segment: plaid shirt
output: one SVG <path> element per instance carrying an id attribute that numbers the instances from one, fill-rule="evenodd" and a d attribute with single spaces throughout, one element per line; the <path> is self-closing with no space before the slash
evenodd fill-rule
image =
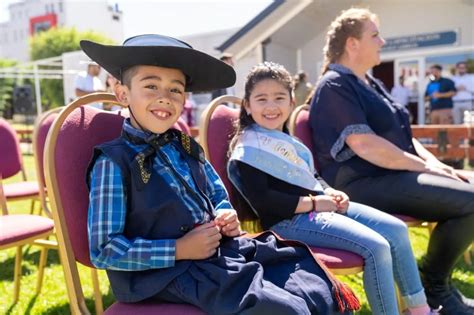
<path id="1" fill-rule="evenodd" d="M 98 268 L 117 270 L 143 270 L 147 269 L 173 267 L 175 260 L 175 239 L 166 239 L 152 240 L 140 238 L 128 239 L 123 235 L 127 210 L 126 205 L 126 195 L 119 167 L 108 158 L 102 155 L 97 160 L 91 173 L 90 203 L 88 217 L 88 230 L 91 262 Z M 172 174 L 168 167 L 155 156 L 154 169 L 183 199 L 194 219 L 195 223 L 202 223 L 209 220 L 209 215 L 189 196 L 184 188 Z M 207 177 L 206 193 L 216 210 L 232 208 L 227 195 L 224 185 L 211 165 L 206 160 L 205 169 Z M 162 147 L 162 151 L 177 171 L 193 189 L 198 190 L 192 177 L 190 169 L 180 153 L 175 147 L 175 143 L 171 142 Z M 145 137 L 145 133 L 132 127 L 127 119 L 123 128 L 128 132 L 140 137 Z M 144 149 L 145 145 L 135 145 L 127 142 L 128 145 L 138 152 Z"/>

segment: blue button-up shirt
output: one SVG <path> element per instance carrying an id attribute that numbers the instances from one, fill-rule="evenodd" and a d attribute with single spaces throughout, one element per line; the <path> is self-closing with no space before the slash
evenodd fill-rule
<path id="1" fill-rule="evenodd" d="M 408 112 L 402 105 L 395 102 L 390 94 L 386 91 L 381 82 L 368 75 L 366 84 L 349 69 L 339 64 L 331 64 L 319 83 L 310 109 L 310 121 L 313 137 L 314 152 L 322 175 L 329 185 L 341 188 L 344 184 L 361 177 L 383 175 L 391 171 L 379 167 L 357 156 L 346 143 L 347 136 L 354 134 L 365 134 L 372 133 L 384 138 L 403 150 L 416 155 L 413 145 Z"/>
<path id="2" fill-rule="evenodd" d="M 88 230 L 91 262 L 98 268 L 118 270 L 142 270 L 154 268 L 164 268 L 174 266 L 176 240 L 172 239 L 153 240 L 140 238 L 129 239 L 123 235 L 127 210 L 126 194 L 119 166 L 103 155 L 97 159 L 91 174 L 90 202 L 88 217 Z M 194 219 L 195 223 L 202 223 L 209 220 L 209 216 L 188 194 L 185 189 L 171 171 L 159 158 L 155 157 L 153 165 L 155 170 L 183 199 Z M 225 187 L 210 163 L 206 161 L 204 168 L 207 176 L 206 194 L 216 210 L 232 208 Z M 187 164 L 176 147 L 177 143 L 171 142 L 162 147 L 162 151 L 178 173 L 182 176 L 191 187 L 197 191 L 197 186 L 193 179 L 191 172 Z M 122 127 L 128 132 L 136 136 L 144 138 L 145 133 L 132 127 L 127 119 Z M 147 145 L 137 145 L 127 142 L 138 154 Z"/>

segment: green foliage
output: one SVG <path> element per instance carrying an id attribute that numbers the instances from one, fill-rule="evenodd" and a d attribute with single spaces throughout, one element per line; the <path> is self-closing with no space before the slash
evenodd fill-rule
<path id="1" fill-rule="evenodd" d="M 468 58 L 466 61 L 468 74 L 469 73 L 474 73 L 474 59 Z"/>
<path id="2" fill-rule="evenodd" d="M 11 113 L 13 104 L 12 103 L 13 95 L 13 91 L 15 83 L 15 79 L 5 78 L 0 78 L 0 116 L 6 117 L 7 113 Z M 0 68 L 4 68 L 11 67 L 16 65 L 16 61 L 7 59 L 0 59 Z"/>
<path id="3" fill-rule="evenodd" d="M 30 54 L 31 60 L 37 60 L 46 58 L 59 56 L 66 52 L 68 52 L 80 50 L 80 40 L 86 39 L 107 44 L 114 44 L 113 40 L 100 33 L 92 31 L 79 32 L 74 28 L 53 28 L 35 35 L 30 41 Z M 47 79 L 41 81 L 40 86 L 41 84 L 42 103 L 46 105 L 45 107 L 55 107 L 64 105 L 63 84 L 62 80 L 45 80 Z"/>

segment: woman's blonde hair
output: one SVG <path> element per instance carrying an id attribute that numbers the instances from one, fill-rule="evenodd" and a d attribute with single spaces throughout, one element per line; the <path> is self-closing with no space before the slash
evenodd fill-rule
<path id="1" fill-rule="evenodd" d="M 337 62 L 341 57 L 345 50 L 345 45 L 348 38 L 352 37 L 360 39 L 364 30 L 364 26 L 367 21 L 379 21 L 376 15 L 367 9 L 363 8 L 350 8 L 350 9 L 342 11 L 340 15 L 330 24 L 326 37 L 326 42 L 323 51 L 324 59 L 322 67 L 321 75 L 327 72 L 329 64 Z"/>

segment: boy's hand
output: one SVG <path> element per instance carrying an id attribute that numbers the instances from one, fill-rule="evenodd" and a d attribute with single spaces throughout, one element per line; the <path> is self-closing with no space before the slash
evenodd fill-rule
<path id="1" fill-rule="evenodd" d="M 216 224 L 220 229 L 221 233 L 226 236 L 231 237 L 237 236 L 241 234 L 240 225 L 236 211 L 233 209 L 222 210 L 218 211 L 218 214 L 214 220 Z"/>
<path id="2" fill-rule="evenodd" d="M 222 237 L 218 227 L 214 222 L 210 222 L 201 225 L 188 232 L 182 237 L 176 240 L 176 247 L 175 260 L 181 260 L 188 259 L 195 260 L 208 258 L 214 254 L 220 243 L 219 241 Z"/>

